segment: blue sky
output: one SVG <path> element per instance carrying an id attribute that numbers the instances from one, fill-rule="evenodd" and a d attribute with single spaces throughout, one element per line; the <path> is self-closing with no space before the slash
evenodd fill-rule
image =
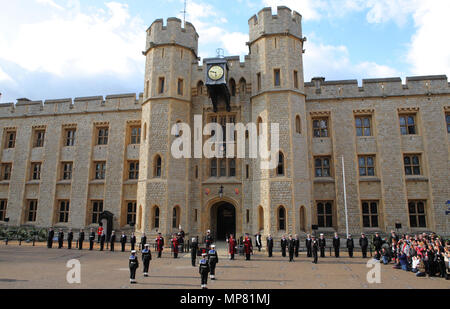
<path id="1" fill-rule="evenodd" d="M 145 31 L 156 18 L 182 17 L 183 0 L 156 1 L 152 0 L 133 0 L 129 1 L 113 0 L 0 0 L 0 84 L 1 102 L 13 102 L 18 98 L 25 97 L 35 100 L 135 92 L 142 92 L 145 59 L 141 53 L 145 45 Z M 450 41 L 447 34 L 449 28 L 450 0 L 260 0 L 256 1 L 240 0 L 217 1 L 188 0 L 187 20 L 193 23 L 199 33 L 199 54 L 202 58 L 215 56 L 215 51 L 219 46 L 225 50 L 225 55 L 240 55 L 242 60 L 248 49 L 245 43 L 248 39 L 248 19 L 264 7 L 271 6 L 275 15 L 277 5 L 285 5 L 303 15 L 303 34 L 308 38 L 304 60 L 306 82 L 315 76 L 324 76 L 327 80 L 342 79 L 357 79 L 383 77 L 443 74 L 450 75 Z"/>

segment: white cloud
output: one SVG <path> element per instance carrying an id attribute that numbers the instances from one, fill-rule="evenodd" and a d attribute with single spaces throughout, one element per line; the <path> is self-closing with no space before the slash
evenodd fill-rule
<path id="1" fill-rule="evenodd" d="M 5 72 L 4 71 L 0 66 L 0 82 L 11 82 L 14 80 Z"/>
<path id="2" fill-rule="evenodd" d="M 52 7 L 56 8 L 60 10 L 64 10 L 62 9 L 64 8 L 54 2 L 53 0 L 36 0 L 37 3 L 40 4 L 48 5 Z"/>

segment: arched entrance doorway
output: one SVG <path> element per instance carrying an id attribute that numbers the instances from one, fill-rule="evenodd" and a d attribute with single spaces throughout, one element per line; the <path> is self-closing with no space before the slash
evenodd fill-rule
<path id="1" fill-rule="evenodd" d="M 227 235 L 232 234 L 236 235 L 236 210 L 233 204 L 226 202 L 218 202 L 211 207 L 211 227 L 215 237 L 218 240 L 225 240 Z"/>

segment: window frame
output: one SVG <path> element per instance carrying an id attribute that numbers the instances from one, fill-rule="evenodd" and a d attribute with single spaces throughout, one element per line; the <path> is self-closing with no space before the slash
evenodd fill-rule
<path id="1" fill-rule="evenodd" d="M 131 161 L 128 161 L 128 180 L 138 180 L 139 178 L 139 161 L 135 160 Z"/>
<path id="2" fill-rule="evenodd" d="M 329 117 L 313 117 L 312 120 L 312 126 L 313 138 L 329 138 L 330 136 L 330 124 Z M 326 126 L 325 127 L 321 127 L 321 121 L 324 121 Z M 318 122 L 318 127 L 315 127 L 315 122 Z M 318 132 L 318 135 L 315 133 Z"/>
<path id="3" fill-rule="evenodd" d="M 27 221 L 25 222 L 36 222 L 37 214 L 38 200 L 36 199 L 31 199 L 27 200 Z"/>
<path id="4" fill-rule="evenodd" d="M 94 164 L 94 180 L 105 180 L 106 178 L 106 172 L 107 162 L 105 161 L 95 161 Z M 101 168 L 99 169 L 98 167 L 100 166 Z"/>
<path id="5" fill-rule="evenodd" d="M 403 114 L 399 114 L 399 119 L 400 133 L 402 136 L 413 135 L 419 135 L 417 119 L 417 113 L 401 113 Z M 411 116 L 412 118 L 414 123 L 410 125 L 408 121 Z M 414 133 L 410 133 L 410 128 L 414 128 Z M 402 119 L 404 119 L 405 123 L 403 125 L 402 123 Z"/>
<path id="6" fill-rule="evenodd" d="M 104 201 L 102 200 L 91 200 L 91 222 L 92 224 L 96 224 L 100 223 L 99 218 L 101 214 L 102 212 L 103 214 L 104 205 Z M 97 206 L 97 207 L 94 206 L 98 205 Z"/>
<path id="7" fill-rule="evenodd" d="M 408 214 L 409 224 L 411 228 L 427 228 L 427 201 L 425 200 L 408 200 Z M 419 212 L 419 208 L 418 207 L 421 202 L 423 205 L 423 213 Z M 413 226 L 411 218 L 414 218 L 416 222 L 416 226 Z M 419 217 L 423 217 L 424 226 L 420 225 L 421 221 Z M 415 205 L 414 206 L 414 212 L 411 212 L 411 204 Z"/>
<path id="8" fill-rule="evenodd" d="M 70 200 L 59 200 L 58 203 L 58 223 L 68 223 L 69 219 L 70 211 Z"/>
<path id="9" fill-rule="evenodd" d="M 379 219 L 380 215 L 379 206 L 379 201 L 375 200 L 362 200 L 361 203 L 361 208 L 362 220 L 363 228 L 378 228 L 380 227 L 380 223 Z M 368 218 L 369 226 L 366 226 L 365 221 L 365 217 Z M 364 204 L 367 204 L 367 208 L 368 212 L 364 212 Z M 375 203 L 376 209 L 375 213 L 372 210 L 372 205 L 374 205 Z M 376 218 L 376 224 L 375 226 L 373 219 Z"/>
<path id="10" fill-rule="evenodd" d="M 403 154 L 403 158 L 404 172 L 405 176 L 421 176 L 423 175 L 422 164 L 422 156 L 423 155 L 414 153 L 412 154 Z M 414 162 L 414 158 L 417 157 L 418 162 L 416 165 Z M 408 158 L 410 163 L 408 165 L 406 162 L 406 158 Z M 419 173 L 416 173 L 415 170 L 417 168 L 419 169 Z M 412 171 L 408 173 L 408 168 Z"/>
<path id="11" fill-rule="evenodd" d="M 44 147 L 45 141 L 46 130 L 44 129 L 35 129 L 34 132 L 33 148 L 40 148 Z"/>
<path id="12" fill-rule="evenodd" d="M 334 202 L 330 200 L 331 201 L 316 201 L 317 224 L 319 228 L 331 228 L 333 227 L 334 215 Z M 323 213 L 319 213 L 319 204 L 323 205 Z M 330 204 L 331 208 L 330 212 L 327 212 L 327 204 Z M 323 217 L 323 223 L 321 224 L 320 216 L 321 217 Z"/>
<path id="13" fill-rule="evenodd" d="M 72 180 L 73 166 L 73 162 L 61 162 L 61 180 Z M 66 167 L 70 166 L 70 169 L 68 170 L 67 171 Z"/>
<path id="14" fill-rule="evenodd" d="M 372 123 L 372 115 L 355 115 L 355 126 L 356 136 L 359 137 L 368 137 L 373 136 Z M 365 134 L 367 129 L 369 130 L 369 134 Z M 368 121 L 368 126 L 365 122 L 366 118 Z M 360 134 L 359 135 L 358 130 L 362 130 Z M 358 120 L 360 120 L 360 125 L 358 125 Z"/>
<path id="15" fill-rule="evenodd" d="M 128 225 L 131 223 L 136 223 L 137 215 L 137 201 L 133 200 L 129 200 L 131 201 L 126 201 L 126 224 Z M 131 212 L 130 209 L 130 205 L 131 207 Z"/>
<path id="16" fill-rule="evenodd" d="M 376 156 L 374 155 L 358 155 L 358 173 L 359 177 L 374 177 L 377 175 L 376 170 Z M 372 165 L 369 165 L 368 160 L 370 157 L 372 160 Z M 361 166 L 361 159 L 365 160 L 364 161 L 364 166 Z M 373 171 L 373 175 L 370 175 L 369 170 L 372 169 Z M 364 169 L 364 175 L 361 174 L 361 170 Z"/>
<path id="17" fill-rule="evenodd" d="M 316 178 L 333 177 L 332 168 L 332 156 L 314 156 L 314 161 L 313 159 L 314 167 L 314 177 Z M 324 166 L 324 160 L 327 159 L 328 159 L 328 168 L 325 164 Z M 323 171 L 328 169 L 328 175 L 324 175 Z M 321 164 L 320 166 L 317 166 L 317 160 L 320 160 Z M 319 176 L 317 172 L 319 168 L 321 170 L 320 174 Z"/>

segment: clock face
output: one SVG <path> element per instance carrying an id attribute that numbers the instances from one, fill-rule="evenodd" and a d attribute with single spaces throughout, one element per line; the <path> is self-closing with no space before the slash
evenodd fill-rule
<path id="1" fill-rule="evenodd" d="M 210 68 L 208 72 L 208 75 L 210 79 L 215 81 L 220 79 L 223 77 L 224 73 L 223 67 L 216 65 Z"/>

